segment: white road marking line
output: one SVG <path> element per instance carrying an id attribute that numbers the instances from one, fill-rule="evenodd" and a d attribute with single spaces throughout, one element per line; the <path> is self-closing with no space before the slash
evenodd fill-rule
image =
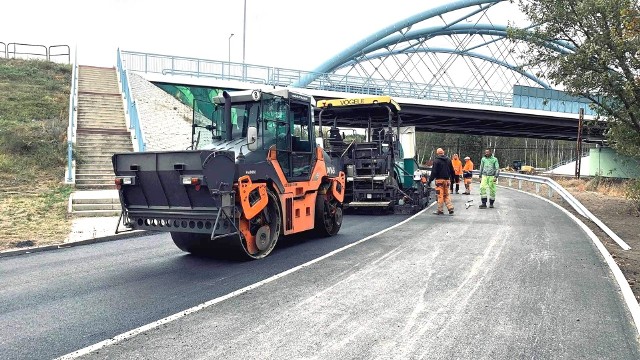
<path id="1" fill-rule="evenodd" d="M 148 324 L 118 335 L 114 337 L 75 351 L 57 358 L 54 360 L 63 360 L 74 359 L 106 347 L 123 341 L 145 332 L 153 329 L 214 305 L 228 299 L 232 298 L 269 283 L 307 267 L 364 242 L 400 226 L 412 220 L 426 211 L 436 203 L 434 202 L 423 210 L 397 224 L 350 244 L 332 251 L 322 256 L 258 282 L 232 292 L 223 296 L 208 301 L 188 309 Z"/>
<path id="2" fill-rule="evenodd" d="M 522 190 L 505 187 L 505 188 L 523 193 L 532 196 L 536 197 L 553 205 L 561 210 L 582 228 L 582 229 L 590 238 L 596 246 L 605 260 L 613 274 L 615 279 L 619 286 L 626 304 L 632 316 L 639 337 L 640 335 L 640 305 L 636 299 L 631 288 L 619 267 L 611 255 L 595 233 L 577 217 L 561 206 L 550 200 L 536 194 L 530 193 Z"/>

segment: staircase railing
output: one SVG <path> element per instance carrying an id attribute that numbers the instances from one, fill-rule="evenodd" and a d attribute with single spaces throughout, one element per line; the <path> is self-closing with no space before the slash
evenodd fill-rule
<path id="1" fill-rule="evenodd" d="M 129 128 L 133 131 L 136 142 L 136 149 L 134 150 L 141 152 L 146 150 L 146 146 L 142 129 L 140 123 L 136 102 L 132 95 L 128 77 L 128 71 L 124 65 L 120 49 L 117 49 L 117 69 L 120 75 L 121 87 L 121 91 L 126 101 L 126 113 L 129 119 Z"/>
<path id="2" fill-rule="evenodd" d="M 70 184 L 75 184 L 75 168 L 73 162 L 73 150 L 76 139 L 77 117 L 78 80 L 77 50 L 76 49 L 74 60 L 72 67 L 72 78 L 71 89 L 69 97 L 69 121 L 67 133 L 67 168 L 66 172 L 65 183 Z"/>
<path id="3" fill-rule="evenodd" d="M 560 167 L 564 165 L 568 164 L 572 162 L 576 162 L 578 159 L 578 157 L 573 157 L 571 158 L 552 165 L 545 170 L 547 171 L 551 171 Z M 580 158 L 583 158 L 590 155 L 590 149 L 586 149 L 586 150 L 582 152 Z"/>

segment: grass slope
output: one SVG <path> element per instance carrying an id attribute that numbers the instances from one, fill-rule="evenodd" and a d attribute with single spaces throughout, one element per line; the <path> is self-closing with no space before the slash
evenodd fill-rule
<path id="1" fill-rule="evenodd" d="M 61 184 L 66 162 L 66 130 L 68 123 L 68 103 L 71 79 L 71 66 L 38 60 L 0 59 L 0 249 L 21 246 L 29 246 L 60 242 L 68 235 L 70 227 L 66 212 L 66 201 L 73 188 Z"/>

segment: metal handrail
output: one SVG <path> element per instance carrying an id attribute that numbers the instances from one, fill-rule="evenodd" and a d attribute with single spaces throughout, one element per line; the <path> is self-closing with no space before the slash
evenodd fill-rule
<path id="1" fill-rule="evenodd" d="M 585 149 L 587 150 L 583 151 L 580 157 L 573 157 L 567 160 L 562 161 L 558 163 L 552 165 L 546 168 L 546 171 L 551 171 L 569 163 L 574 162 L 578 160 L 578 158 L 583 158 L 589 155 L 590 153 L 590 149 Z"/>
<path id="2" fill-rule="evenodd" d="M 126 58 L 127 69 L 131 71 L 148 73 L 181 74 L 198 77 L 213 77 L 223 80 L 237 80 L 284 87 L 291 85 L 303 77 L 313 75 L 316 79 L 306 87 L 310 89 L 325 90 L 376 95 L 386 94 L 391 96 L 450 101 L 455 102 L 485 104 L 505 106 L 512 106 L 512 93 L 454 87 L 438 86 L 431 84 L 368 78 L 341 74 L 318 74 L 313 72 L 291 69 L 196 58 L 148 53 L 125 51 L 120 52 Z"/>
<path id="3" fill-rule="evenodd" d="M 527 181 L 539 184 L 545 184 L 553 191 L 557 192 L 577 213 L 593 222 L 609 236 L 624 250 L 628 250 L 632 248 L 627 244 L 607 226 L 592 213 L 578 200 L 563 187 L 552 179 L 546 177 L 513 173 L 500 172 L 499 177 L 500 178 L 514 179 L 520 181 Z M 474 171 L 475 174 L 480 172 Z"/>
<path id="4" fill-rule="evenodd" d="M 128 69 L 125 68 L 123 62 L 120 49 L 117 49 L 117 68 L 120 75 L 121 86 L 121 90 L 127 102 L 127 113 L 129 117 L 129 128 L 134 130 L 134 137 L 137 141 L 137 151 L 142 152 L 146 149 L 143 132 L 140 124 L 136 101 L 133 99 L 128 77 Z"/>
<path id="5" fill-rule="evenodd" d="M 70 63 L 70 46 L 68 45 L 52 45 L 48 47 L 48 57 L 47 59 L 51 61 L 51 58 L 61 56 L 67 56 L 68 58 L 68 63 Z M 65 53 L 56 54 L 52 54 L 52 49 L 56 49 L 57 48 L 66 48 L 67 52 Z"/>
<path id="6" fill-rule="evenodd" d="M 48 49 L 45 45 L 35 44 L 18 43 L 12 42 L 14 43 L 8 43 L 7 46 L 7 56 L 9 59 L 9 54 L 13 53 L 13 58 L 15 59 L 17 54 L 18 55 L 31 55 L 44 56 L 46 60 L 49 60 L 49 54 Z M 17 46 L 23 46 L 30 47 L 43 48 L 44 50 L 44 54 L 38 53 L 22 52 L 18 52 L 17 50 Z M 11 52 L 10 48 L 13 44 L 13 52 L 12 52 Z"/>
<path id="7" fill-rule="evenodd" d="M 65 183 L 70 184 L 75 184 L 75 169 L 73 165 L 73 145 L 76 141 L 77 109 L 78 83 L 78 74 L 77 53 L 76 49 L 74 61 L 72 67 L 72 78 L 71 89 L 69 97 L 69 121 L 67 133 L 67 175 Z"/>
<path id="8" fill-rule="evenodd" d="M 38 44 L 19 43 L 15 42 L 8 43 L 0 42 L 0 53 L 4 54 L 0 58 L 11 58 L 10 54 L 15 59 L 19 55 L 34 55 L 40 57 L 44 57 L 44 59 L 48 61 L 52 61 L 52 58 L 62 56 L 67 56 L 68 61 L 67 62 L 69 65 L 71 62 L 71 50 L 69 45 L 52 45 L 47 47 L 46 45 Z M 33 48 L 40 48 L 44 50 L 44 53 L 36 52 L 30 52 L 30 50 L 26 50 L 26 52 L 20 52 L 18 46 L 22 47 Z M 66 53 L 60 53 L 52 54 L 52 50 L 59 48 L 66 48 Z"/>

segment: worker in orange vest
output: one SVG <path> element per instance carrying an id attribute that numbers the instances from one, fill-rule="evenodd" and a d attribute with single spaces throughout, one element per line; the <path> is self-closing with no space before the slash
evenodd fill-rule
<path id="1" fill-rule="evenodd" d="M 473 174 L 472 173 L 474 165 L 470 158 L 468 156 L 464 158 L 465 162 L 463 169 L 463 177 L 464 181 L 465 189 L 464 195 L 470 195 L 471 186 L 472 178 Z"/>
<path id="2" fill-rule="evenodd" d="M 458 154 L 454 154 L 451 161 L 455 172 L 454 181 L 452 181 L 451 185 L 450 186 L 450 193 L 453 193 L 454 182 L 455 182 L 455 193 L 459 195 L 459 188 L 460 178 L 463 174 L 463 167 L 461 162 L 458 156 Z"/>
<path id="3" fill-rule="evenodd" d="M 442 148 L 438 148 L 436 152 L 437 155 L 433 161 L 432 169 L 428 181 L 428 187 L 435 178 L 435 180 L 437 199 L 437 210 L 434 214 L 439 215 L 443 215 L 444 206 L 446 205 L 450 216 L 454 214 L 454 208 L 449 195 L 449 186 L 454 177 L 454 170 L 450 159 L 446 156 L 444 151 Z"/>

